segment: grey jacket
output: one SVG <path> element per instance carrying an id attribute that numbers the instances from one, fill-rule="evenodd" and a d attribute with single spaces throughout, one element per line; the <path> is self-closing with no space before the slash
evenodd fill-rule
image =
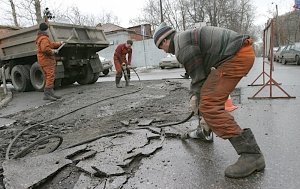
<path id="1" fill-rule="evenodd" d="M 242 47 L 244 40 L 249 38 L 249 35 L 242 35 L 235 32 L 227 29 L 209 26 L 205 26 L 203 27 L 174 34 L 174 43 L 175 53 L 176 57 L 180 63 L 184 65 L 186 72 L 190 75 L 192 79 L 191 86 L 191 95 L 196 95 L 199 97 L 201 88 L 203 84 L 208 76 L 212 67 L 218 67 L 218 66 L 234 56 L 241 47 Z"/>

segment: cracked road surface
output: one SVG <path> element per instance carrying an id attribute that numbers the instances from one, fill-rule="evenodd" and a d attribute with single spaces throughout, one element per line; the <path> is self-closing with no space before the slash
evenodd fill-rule
<path id="1" fill-rule="evenodd" d="M 237 94 L 231 96 L 238 107 L 233 113 L 238 123 L 244 128 L 251 128 L 264 154 L 266 161 L 266 169 L 262 172 L 254 174 L 244 179 L 230 179 L 223 176 L 225 168 L 236 161 L 238 156 L 228 141 L 215 137 L 214 143 L 208 144 L 193 140 L 181 141 L 178 135 L 197 126 L 197 121 L 194 117 L 185 123 L 170 127 L 158 128 L 154 126 L 184 120 L 188 115 L 188 90 L 190 80 L 176 79 L 152 80 L 157 76 L 168 77 L 184 73 L 182 69 L 151 70 L 152 74 L 139 73 L 141 78 L 154 78 L 142 82 L 144 88 L 140 92 L 135 92 L 141 84 L 134 82 L 135 86 L 122 89 L 116 89 L 112 77 L 99 78 L 99 83 L 83 86 L 74 85 L 55 91 L 60 95 L 64 95 L 63 99 L 57 102 L 46 104 L 41 99 L 42 94 L 37 92 L 19 93 L 14 93 L 14 97 L 7 107 L 0 110 L 0 122 L 5 122 L 4 126 L 0 126 L 0 160 L 3 167 L 4 181 L 6 188 L 61 189 L 115 188 L 130 189 L 237 189 L 280 189 L 284 188 L 299 189 L 300 166 L 299 155 L 300 131 L 299 127 L 300 93 L 300 66 L 275 64 L 274 77 L 288 93 L 297 97 L 293 99 L 279 99 L 255 100 L 247 99 L 258 91 L 259 87 L 247 86 L 261 73 L 262 59 L 257 57 L 253 70 L 239 83 Z M 23 129 L 38 122 L 45 122 L 39 126 L 25 132 L 15 143 L 12 147 L 10 157 L 20 151 L 26 146 L 42 137 L 55 134 L 63 137 L 63 143 L 54 153 L 47 153 L 58 143 L 57 139 L 52 139 L 47 143 L 42 143 L 23 158 L 15 160 L 4 161 L 5 151 L 10 141 Z M 95 138 L 100 139 L 70 148 L 64 148 Z M 123 131 L 118 134 L 99 138 L 99 136 L 118 131 Z M 274 95 L 285 96 L 282 92 L 274 89 Z M 267 89 L 261 94 L 270 94 Z M 84 106 L 88 106 L 77 111 L 73 111 Z M 4 184 L 0 184 L 0 189 L 4 188 Z"/>
<path id="2" fill-rule="evenodd" d="M 188 80 L 164 80 L 162 81 L 143 81 L 143 89 L 139 91 L 140 83 L 136 82 L 134 86 L 121 89 L 116 89 L 112 82 L 103 82 L 85 86 L 75 86 L 77 89 L 65 94 L 62 100 L 26 110 L 15 114 L 6 115 L 5 119 L 15 120 L 12 125 L 1 131 L 2 147 L 7 146 L 10 141 L 18 132 L 31 125 L 42 122 L 44 123 L 23 133 L 11 149 L 11 156 L 15 154 L 31 143 L 42 137 L 50 135 L 61 135 L 64 140 L 59 149 L 53 153 L 46 153 L 53 145 L 54 141 L 37 145 L 33 151 L 23 158 L 15 160 L 10 160 L 3 163 L 3 182 L 6 188 L 95 188 L 117 188 L 124 187 L 140 167 L 142 159 L 151 157 L 161 150 L 166 138 L 175 138 L 179 140 L 180 132 L 167 128 L 155 128 L 155 125 L 181 121 L 189 115 L 188 108 Z M 92 142 L 65 150 L 61 149 L 106 133 L 118 131 L 126 129 L 126 132 L 108 137 L 104 137 Z M 1 162 L 4 161 L 4 147 L 1 151 Z M 141 129 L 148 125 L 150 129 Z M 182 132 L 189 127 L 182 127 Z"/>

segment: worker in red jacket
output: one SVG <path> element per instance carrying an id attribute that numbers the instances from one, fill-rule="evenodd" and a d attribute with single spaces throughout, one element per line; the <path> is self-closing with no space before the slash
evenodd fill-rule
<path id="1" fill-rule="evenodd" d="M 123 74 L 122 71 L 126 72 L 128 77 L 128 82 L 127 80 L 126 84 L 129 85 L 130 75 L 131 62 L 132 54 L 132 50 L 131 45 L 132 47 L 133 41 L 131 40 L 127 40 L 127 42 L 122 44 L 119 44 L 115 50 L 114 55 L 114 63 L 116 71 L 116 79 L 115 77 L 116 86 L 117 88 L 121 88 L 120 82 Z M 126 70 L 122 70 L 122 64 L 124 65 L 125 63 Z M 127 54 L 127 58 L 126 60 L 126 56 Z"/>
<path id="2" fill-rule="evenodd" d="M 39 29 L 36 40 L 37 52 L 37 59 L 40 66 L 44 74 L 45 82 L 44 92 L 44 96 L 43 99 L 45 100 L 49 100 L 54 101 L 57 99 L 61 98 L 61 97 L 54 94 L 54 92 L 53 87 L 54 89 L 55 71 L 56 64 L 55 55 L 58 53 L 57 48 L 59 48 L 62 44 L 62 42 L 51 42 L 49 38 L 49 36 L 47 32 L 48 26 L 46 23 L 42 23 L 39 25 Z"/>

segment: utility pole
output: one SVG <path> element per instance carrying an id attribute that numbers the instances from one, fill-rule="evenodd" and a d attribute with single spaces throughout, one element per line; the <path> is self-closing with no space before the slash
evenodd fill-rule
<path id="1" fill-rule="evenodd" d="M 164 22 L 163 15 L 162 4 L 162 0 L 160 0 L 160 10 L 161 18 L 161 22 Z"/>

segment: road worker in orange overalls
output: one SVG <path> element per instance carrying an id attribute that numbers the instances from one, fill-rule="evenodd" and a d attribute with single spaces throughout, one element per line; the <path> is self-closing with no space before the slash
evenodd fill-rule
<path id="1" fill-rule="evenodd" d="M 198 138 L 203 141 L 207 141 L 207 136 L 211 131 L 221 138 L 228 139 L 237 152 L 240 156 L 236 163 L 227 167 L 225 171 L 225 176 L 233 178 L 239 178 L 248 176 L 254 172 L 263 170 L 265 167 L 265 162 L 264 157 L 258 145 L 250 128 L 243 129 L 238 125 L 233 116 L 225 110 L 225 103 L 231 93 L 242 78 L 249 72 L 253 65 L 255 57 L 254 51 L 252 45 L 252 40 L 249 35 L 240 34 L 228 29 L 210 26 L 206 26 L 181 32 L 177 32 L 172 28 L 163 22 L 158 27 L 155 32 L 153 37 L 155 45 L 167 53 L 175 54 L 177 59 L 184 67 L 187 73 L 191 78 L 191 91 L 190 106 L 195 114 L 200 114 L 206 123 L 208 128 L 190 132 L 191 138 Z"/>
<path id="2" fill-rule="evenodd" d="M 122 44 L 119 44 L 115 50 L 114 55 L 114 63 L 116 71 L 116 79 L 115 77 L 116 86 L 117 88 L 121 88 L 120 82 L 123 74 L 122 72 L 126 72 L 128 79 L 129 80 L 125 83 L 128 85 L 129 85 L 130 76 L 130 72 L 132 55 L 132 50 L 131 46 L 133 45 L 133 41 L 131 40 L 127 40 L 127 42 Z M 122 71 L 122 65 L 125 64 L 126 69 Z M 126 57 L 127 54 L 127 59 Z"/>
<path id="3" fill-rule="evenodd" d="M 36 40 L 37 52 L 37 56 L 38 62 L 41 67 L 42 71 L 43 71 L 45 80 L 44 95 L 43 99 L 45 100 L 49 100 L 54 101 L 61 98 L 61 97 L 54 94 L 54 92 L 53 87 L 54 89 L 55 73 L 56 64 L 55 55 L 58 53 L 57 48 L 59 48 L 62 44 L 62 42 L 51 42 L 48 35 L 47 30 L 48 30 L 48 26 L 46 23 L 42 23 L 39 25 L 39 29 Z"/>

